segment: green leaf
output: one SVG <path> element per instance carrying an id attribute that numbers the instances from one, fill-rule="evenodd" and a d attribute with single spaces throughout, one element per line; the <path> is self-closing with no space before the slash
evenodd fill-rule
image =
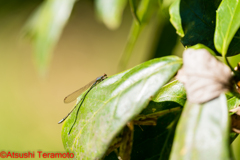
<path id="1" fill-rule="evenodd" d="M 178 108 L 184 106 L 186 99 L 186 91 L 183 85 L 183 84 L 176 80 L 173 81 L 167 84 L 160 89 L 157 94 L 143 111 L 139 114 L 142 115 L 163 115 L 168 113 L 172 111 L 171 109 L 178 110 L 180 109 Z"/>
<path id="2" fill-rule="evenodd" d="M 230 98 L 234 97 L 234 94 L 231 92 L 229 91 L 225 93 L 227 99 L 229 100 Z"/>
<path id="3" fill-rule="evenodd" d="M 180 5 L 180 13 L 182 25 L 185 35 L 181 40 L 182 44 L 185 46 L 192 46 L 199 43 L 203 44 L 211 49 L 218 55 L 220 55 L 216 49 L 214 45 L 214 37 L 216 18 L 216 11 L 221 1 L 222 0 L 207 1 L 209 0 L 200 0 L 196 1 L 188 0 L 181 0 Z M 239 36 L 240 38 L 240 31 L 239 29 L 229 46 L 227 56 L 232 56 L 237 54 L 240 53 L 240 46 L 239 48 L 240 41 Z M 222 20 L 224 24 L 226 19 L 222 19 Z"/>
<path id="4" fill-rule="evenodd" d="M 158 93 L 143 111 L 135 119 L 139 117 L 157 116 L 158 118 L 156 126 L 135 126 L 134 131 L 134 137 L 131 160 L 134 160 L 151 158 L 156 159 L 162 158 L 163 160 L 167 159 L 170 154 L 173 138 L 177 122 L 180 115 L 182 109 L 179 107 L 183 106 L 186 100 L 186 92 L 182 84 L 176 80 L 167 84 L 160 89 Z M 117 159 L 115 153 L 110 155 L 105 158 L 107 160 L 113 159 Z M 161 155 L 160 153 L 161 150 Z"/>
<path id="5" fill-rule="evenodd" d="M 172 101 L 177 103 L 181 105 L 182 107 L 185 103 L 186 99 L 186 91 L 183 84 L 177 80 L 174 80 L 161 88 L 156 97 L 153 98 L 153 101 L 156 102 Z"/>
<path id="6" fill-rule="evenodd" d="M 161 155 L 161 159 L 168 159 L 167 157 L 169 156 L 173 139 L 174 134 L 177 122 L 178 122 L 178 118 L 175 117 L 179 117 L 182 109 L 179 107 L 183 106 L 186 100 L 186 92 L 182 84 L 176 80 L 169 83 L 162 87 L 157 94 L 148 105 L 135 119 L 137 119 L 140 117 L 147 117 L 149 118 L 158 117 L 157 124 L 156 126 L 141 126 L 141 128 L 138 126 L 135 127 L 134 132 L 134 140 L 131 159 L 135 160 L 142 159 L 159 159 Z"/>
<path id="7" fill-rule="evenodd" d="M 169 56 L 148 61 L 124 72 L 108 78 L 99 84 L 90 91 L 80 109 L 77 117 L 77 121 L 70 135 L 67 134 L 74 121 L 77 109 L 79 107 L 79 103 L 76 108 L 66 120 L 63 126 L 62 133 L 62 138 L 65 149 L 69 152 L 71 152 L 80 159 L 94 159 L 101 158 L 105 153 L 114 137 L 122 130 L 125 125 L 142 111 L 148 104 L 150 100 L 150 97 L 155 96 L 160 88 L 170 80 L 176 73 L 182 64 L 182 60 L 175 56 Z"/>
<path id="8" fill-rule="evenodd" d="M 202 44 L 197 44 L 188 48 L 197 49 L 195 50 L 200 49 L 206 49 L 211 55 L 216 56 L 217 56 L 215 52 L 206 46 Z"/>
<path id="9" fill-rule="evenodd" d="M 147 117 L 157 116 L 159 117 L 157 121 L 157 126 L 141 126 L 142 130 L 136 125 L 134 132 L 134 137 L 132 153 L 132 159 L 158 159 L 161 157 L 162 160 L 168 159 L 171 149 L 174 134 L 177 122 L 178 122 L 178 118 L 175 118 L 180 116 L 181 110 L 181 106 L 183 106 L 186 100 L 186 92 L 184 88 L 183 84 L 176 80 L 167 84 L 161 88 L 156 96 L 152 100 L 146 108 L 141 112 L 139 116 L 144 115 Z"/>
<path id="10" fill-rule="evenodd" d="M 32 42 L 34 46 L 34 51 L 37 67 L 39 68 L 40 72 L 44 73 L 49 64 L 49 62 L 51 58 L 51 53 L 60 36 L 63 29 L 69 17 L 73 7 L 75 0 L 45 0 L 41 5 L 35 12 L 33 15 L 26 24 L 24 28 L 24 34 L 29 37 Z"/>
<path id="11" fill-rule="evenodd" d="M 177 32 L 178 35 L 182 37 L 184 36 L 184 32 L 182 26 L 180 12 L 180 0 L 175 0 L 177 1 L 173 2 L 169 9 L 170 19 L 170 21 L 175 28 Z"/>
<path id="12" fill-rule="evenodd" d="M 239 107 L 240 103 L 240 99 L 236 97 L 233 97 L 229 98 L 227 102 L 228 110 L 231 110 L 237 107 Z M 232 131 L 230 134 L 230 143 L 231 143 L 237 138 L 238 134 Z M 229 114 L 230 116 L 234 114 L 233 112 L 229 112 Z"/>
<path id="13" fill-rule="evenodd" d="M 107 0 L 96 0 L 95 3 L 96 10 L 98 18 L 110 29 L 114 29 L 118 28 L 121 22 L 122 16 L 123 11 L 127 3 L 127 0 L 115 0 L 111 1 Z"/>
<path id="14" fill-rule="evenodd" d="M 229 45 L 240 26 L 240 2 L 235 0 L 230 1 L 228 0 L 223 0 L 220 5 L 217 11 L 216 26 L 214 38 L 214 42 L 215 46 L 218 51 L 218 52 L 222 53 L 223 56 L 227 54 L 227 52 Z M 237 38 L 240 39 L 240 37 Z"/>
<path id="15" fill-rule="evenodd" d="M 135 125 L 134 130 L 134 136 L 132 152 L 131 156 L 131 160 L 148 159 L 154 160 L 158 160 L 161 156 L 161 160 L 165 160 L 169 157 L 173 140 L 174 134 L 176 127 L 176 125 L 180 116 L 181 111 L 175 111 L 177 112 L 172 112 L 162 116 L 157 120 L 157 125 L 155 126 L 139 126 Z M 105 157 L 104 160 L 118 160 L 117 155 L 116 153 L 112 152 L 112 153 Z"/>
<path id="16" fill-rule="evenodd" d="M 195 1 L 189 0 L 182 0 L 180 3 L 180 12 L 182 23 L 182 25 L 185 35 L 181 40 L 184 46 L 192 46 L 199 43 L 205 45 L 210 48 L 217 53 L 218 53 L 214 47 L 213 40 L 214 30 L 215 26 L 216 10 L 219 5 L 220 1 L 218 0 L 214 1 L 202 0 Z"/>
<path id="17" fill-rule="evenodd" d="M 228 110 L 231 110 L 239 106 L 240 104 L 240 99 L 239 99 L 236 97 L 230 97 L 232 98 L 228 99 L 227 103 L 228 107 Z"/>
<path id="18" fill-rule="evenodd" d="M 181 108 L 184 104 L 186 100 L 186 95 L 185 90 L 182 84 L 176 80 L 169 83 L 162 87 L 157 94 L 148 105 L 135 119 L 147 117 L 148 118 L 158 117 L 156 126 L 141 126 L 141 129 L 139 126 L 135 126 L 134 133 L 134 138 L 131 158 L 132 160 L 137 159 L 135 160 L 142 159 L 159 159 L 161 155 L 162 159 L 168 159 L 167 157 L 169 156 L 173 139 L 174 134 L 177 122 L 178 122 L 178 118 L 175 117 L 179 117 L 182 109 Z"/>
<path id="19" fill-rule="evenodd" d="M 158 159 L 164 160 L 169 159 L 169 157 L 172 146 L 176 125 L 179 120 L 175 118 L 182 112 L 180 107 L 184 105 L 186 100 L 186 92 L 183 85 L 179 81 L 175 80 L 167 84 L 160 89 L 158 93 L 144 110 L 139 114 L 142 115 L 149 116 L 156 115 L 160 116 L 157 122 L 157 126 L 141 126 L 142 130 L 137 126 L 135 126 L 134 135 L 134 140 L 132 152 L 132 159 Z M 239 101 L 237 101 L 237 98 L 230 96 L 227 97 L 231 98 L 227 100 L 229 110 L 234 107 L 238 106 Z M 236 133 L 230 133 L 230 142 L 234 141 L 237 135 Z M 108 160 L 113 159 L 112 156 L 114 156 L 117 160 L 115 152 L 108 156 Z"/>
<path id="20" fill-rule="evenodd" d="M 173 147 L 171 154 L 171 160 L 190 160 L 194 159 L 203 160 L 207 159 L 216 160 L 225 160 L 230 159 L 229 134 L 229 121 L 227 104 L 225 95 L 223 94 L 217 98 L 203 104 L 193 104 L 189 102 L 186 103 L 176 131 Z"/>
<path id="21" fill-rule="evenodd" d="M 184 105 L 186 100 L 186 92 L 183 85 L 179 81 L 175 80 L 167 84 L 161 88 L 156 96 L 152 100 L 148 105 L 140 114 L 141 115 L 150 116 L 154 114 L 160 116 L 157 121 L 157 126 L 141 126 L 141 129 L 139 126 L 135 126 L 134 133 L 134 140 L 132 152 L 132 159 L 155 159 L 160 160 L 158 159 L 164 160 L 169 159 L 169 157 L 173 141 L 176 125 L 178 121 L 178 116 L 181 112 L 181 108 L 179 107 Z M 235 97 L 234 97 L 227 93 L 228 97 L 228 101 L 227 102 L 229 110 L 239 105 L 239 100 Z M 106 157 L 105 156 L 105 160 L 110 160 L 117 159 L 117 155 L 113 152 Z M 230 141 L 231 143 L 236 139 L 237 134 L 232 132 L 230 135 Z M 198 46 L 201 47 L 201 45 Z"/>

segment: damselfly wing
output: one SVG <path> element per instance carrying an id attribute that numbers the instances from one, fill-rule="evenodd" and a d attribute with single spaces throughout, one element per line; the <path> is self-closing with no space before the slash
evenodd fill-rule
<path id="1" fill-rule="evenodd" d="M 88 89 L 88 91 L 84 94 L 83 98 L 78 102 L 81 103 L 77 111 L 76 116 L 77 117 L 78 112 L 82 104 L 85 99 L 85 98 L 92 88 L 96 86 L 96 85 L 108 77 L 107 76 L 105 73 L 103 76 L 101 76 L 90 82 L 88 84 L 83 87 L 72 93 L 66 97 L 64 99 L 64 103 L 69 103 L 73 101 L 78 97 L 86 90 Z M 58 122 L 58 124 L 62 123 L 72 112 L 75 108 L 76 108 L 77 104 L 68 114 L 67 116 L 62 119 L 62 120 Z M 68 134 L 70 134 L 71 131 L 76 121 L 76 117 L 75 120 Z"/>
<path id="2" fill-rule="evenodd" d="M 88 83 L 88 84 L 81 88 L 70 94 L 64 98 L 64 103 L 69 103 L 77 99 L 77 97 L 78 97 L 86 90 L 93 85 L 96 81 L 97 80 L 94 80 Z"/>
<path id="3" fill-rule="evenodd" d="M 77 99 L 77 97 L 79 97 L 83 92 L 89 88 L 90 88 L 90 86 L 94 85 L 102 81 L 107 78 L 107 75 L 105 74 L 102 76 L 101 76 L 90 82 L 88 84 L 72 93 L 64 98 L 64 103 L 69 103 Z"/>

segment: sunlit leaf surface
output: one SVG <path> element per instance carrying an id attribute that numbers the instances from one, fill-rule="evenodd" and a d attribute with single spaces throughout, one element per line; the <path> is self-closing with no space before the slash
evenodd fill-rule
<path id="1" fill-rule="evenodd" d="M 155 159 L 160 160 L 158 159 L 164 160 L 168 159 L 170 153 L 174 135 L 175 130 L 178 119 L 181 113 L 182 107 L 186 100 L 186 92 L 183 87 L 183 84 L 177 81 L 174 81 L 166 85 L 161 88 L 156 96 L 149 104 L 139 115 L 151 116 L 155 115 L 159 116 L 156 126 L 141 126 L 141 129 L 139 126 L 135 126 L 134 135 L 133 147 L 132 152 L 132 158 L 130 158 L 134 160 L 145 159 Z"/>
<path id="2" fill-rule="evenodd" d="M 27 37 L 29 37 L 32 42 L 34 46 L 34 50 L 35 58 L 37 65 L 37 66 L 41 72 L 45 72 L 46 69 L 49 63 L 51 57 L 51 53 L 60 36 L 63 29 L 69 17 L 73 7 L 75 0 L 45 0 L 29 20 L 24 28 L 24 31 Z"/>
<path id="3" fill-rule="evenodd" d="M 150 98 L 155 96 L 161 87 L 169 81 L 176 73 L 183 63 L 180 58 L 173 56 L 155 59 L 144 63 L 124 72 L 108 78 L 93 88 L 87 96 L 79 112 L 76 123 L 70 135 L 68 135 L 68 132 L 73 123 L 76 114 L 76 110 L 73 112 L 63 125 L 62 134 L 63 143 L 65 148 L 68 152 L 72 152 L 80 159 L 95 159 L 103 156 L 114 137 L 121 131 L 128 121 L 129 121 L 139 114 L 148 105 Z"/>
<path id="4" fill-rule="evenodd" d="M 203 160 L 207 159 L 216 160 L 226 160 L 230 159 L 229 142 L 229 124 L 228 111 L 226 99 L 224 93 L 217 98 L 203 104 L 193 104 L 188 102 L 185 104 L 183 112 L 178 125 L 174 140 L 173 148 L 171 154 L 171 160 L 190 160 L 194 159 Z"/>
<path id="5" fill-rule="evenodd" d="M 185 103 L 186 99 L 186 92 L 181 83 L 176 80 L 167 84 L 160 89 L 157 95 L 149 104 L 139 115 L 143 115 L 150 116 L 155 114 L 159 116 L 156 126 L 135 126 L 134 131 L 134 137 L 132 153 L 131 159 L 136 160 L 140 159 L 163 160 L 169 159 L 169 156 L 171 151 L 175 130 L 182 108 Z M 235 97 L 227 96 L 230 98 L 227 102 L 229 110 L 239 105 L 239 100 Z M 108 160 L 118 160 L 117 155 L 113 152 L 104 159 Z M 230 142 L 233 142 L 237 136 L 237 134 L 232 132 L 230 135 Z"/>
<path id="6" fill-rule="evenodd" d="M 228 110 L 231 110 L 239 106 L 240 104 L 240 99 L 237 98 L 237 97 L 233 97 L 227 100 L 229 101 L 227 102 L 228 106 Z"/>
<path id="7" fill-rule="evenodd" d="M 170 17 L 170 21 L 175 28 L 179 36 L 183 37 L 184 36 L 184 32 L 182 28 L 182 26 L 180 14 L 180 0 L 177 0 L 170 6 L 169 11 Z"/>
<path id="8" fill-rule="evenodd" d="M 158 102 L 171 101 L 175 102 L 181 105 L 182 107 L 185 103 L 186 99 L 186 91 L 183 84 L 177 80 L 175 80 L 170 83 L 169 83 L 163 87 L 161 89 L 158 93 L 156 97 L 152 100 L 155 102 Z"/>
<path id="9" fill-rule="evenodd" d="M 214 38 L 214 43 L 217 50 L 224 55 L 227 53 L 228 47 L 232 39 L 239 28 L 240 26 L 240 2 L 237 0 L 223 0 L 219 7 L 217 11 L 216 26 Z M 240 39 L 239 35 L 237 38 Z M 239 45 L 240 43 L 238 43 L 238 47 Z"/>
<path id="10" fill-rule="evenodd" d="M 118 28 L 121 22 L 123 11 L 127 3 L 127 0 L 96 0 L 95 3 L 97 15 L 100 20 L 103 21 L 103 22 L 107 27 L 111 29 L 115 29 Z"/>

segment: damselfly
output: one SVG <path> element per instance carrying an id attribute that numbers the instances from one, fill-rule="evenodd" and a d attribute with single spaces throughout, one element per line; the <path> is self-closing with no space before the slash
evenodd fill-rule
<path id="1" fill-rule="evenodd" d="M 99 83 L 108 77 L 107 76 L 105 73 L 104 75 L 97 78 L 89 83 L 83 87 L 72 93 L 66 97 L 64 99 L 64 103 L 69 103 L 73 101 L 79 97 L 81 93 L 82 93 L 86 90 L 88 89 L 88 91 L 84 94 L 82 98 L 79 102 L 80 104 L 76 113 L 75 119 L 74 122 L 69 131 L 68 133 L 69 135 L 73 127 L 76 122 L 79 110 L 85 99 L 87 95 L 91 90 L 93 88 Z M 74 105 L 76 106 L 68 113 L 68 115 L 58 122 L 58 124 L 62 123 L 73 111 L 78 105 Z"/>

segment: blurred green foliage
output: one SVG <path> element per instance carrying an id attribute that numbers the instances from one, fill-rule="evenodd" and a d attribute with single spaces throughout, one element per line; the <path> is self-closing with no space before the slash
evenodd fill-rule
<path id="1" fill-rule="evenodd" d="M 45 74 L 46 68 L 49 64 L 50 59 L 53 48 L 57 42 L 68 19 L 69 19 L 75 0 L 45 0 L 38 8 L 29 20 L 24 28 L 24 32 L 26 32 L 26 36 L 30 37 L 33 42 L 34 47 L 34 51 L 36 63 L 39 69 L 41 74 Z"/>
<path id="2" fill-rule="evenodd" d="M 26 116 L 25 121 L 21 120 L 36 130 L 22 130 L 18 137 L 14 137 L 9 144 L 13 144 L 20 139 L 24 142 L 29 142 L 38 139 L 33 137 L 42 136 L 37 142 L 42 146 L 52 144 L 42 140 L 51 141 L 54 135 L 60 135 L 60 130 L 51 135 L 49 133 L 53 125 L 41 116 L 37 122 L 40 126 L 37 130 L 29 118 L 36 119 L 39 113 L 47 116 L 49 121 L 54 111 L 46 112 L 49 106 L 60 106 L 55 103 L 45 105 L 41 96 L 45 95 L 45 101 L 51 101 L 51 97 L 62 93 L 60 86 L 72 83 L 67 76 L 78 76 L 77 83 L 83 76 L 78 72 L 80 67 L 84 75 L 91 74 L 85 70 L 87 65 L 91 66 L 91 70 L 97 70 L 102 72 L 103 68 L 111 73 L 115 73 L 118 61 L 122 70 L 128 68 L 131 57 L 135 64 L 154 58 L 175 54 L 181 55 L 183 48 L 179 43 L 178 38 L 173 26 L 176 28 L 178 34 L 182 37 L 181 41 L 186 47 L 201 43 L 209 47 L 219 54 L 216 49 L 221 53 L 231 56 L 239 53 L 238 40 L 238 34 L 239 22 L 230 23 L 239 17 L 238 12 L 230 13 L 234 11 L 225 12 L 225 8 L 229 7 L 227 3 L 222 3 L 217 15 L 216 31 L 214 32 L 216 15 L 215 10 L 219 7 L 220 1 L 209 2 L 205 0 L 193 1 L 188 1 L 134 0 L 118 0 L 110 2 L 106 0 L 87 1 L 83 2 L 72 0 L 54 0 L 36 1 L 2 0 L 0 4 L 0 17 L 3 22 L 9 22 L 8 17 L 17 19 L 19 13 L 25 13 L 18 24 L 11 27 L 17 26 L 17 32 L 22 28 L 23 34 L 29 38 L 33 45 L 34 61 L 40 73 L 44 75 L 51 65 L 57 64 L 55 71 L 60 74 L 51 80 L 53 82 L 44 87 L 31 76 L 36 72 L 31 70 L 31 64 L 21 64 L 26 67 L 22 70 L 14 65 L 29 60 L 29 55 L 24 56 L 11 54 L 3 58 L 2 68 L 11 68 L 3 72 L 2 86 L 4 93 L 0 94 L 5 98 L 2 105 L 10 108 L 9 112 L 20 111 L 8 117 L 4 116 L 7 112 L 2 112 L 2 116 L 9 120 L 7 125 L 1 124 L 6 131 L 16 122 L 9 119 L 21 119 L 22 115 Z M 144 105 L 140 103 L 137 98 L 133 98 L 138 110 L 128 117 L 120 117 L 125 120 L 117 125 L 113 124 L 111 128 L 104 123 L 99 124 L 108 112 L 104 112 L 83 131 L 83 137 L 74 134 L 68 137 L 66 133 L 72 120 L 72 114 L 63 127 L 62 136 L 66 151 L 73 151 L 79 157 L 101 157 L 109 146 L 112 139 L 117 135 L 127 122 L 139 113 L 151 117 L 154 112 L 159 113 L 156 127 L 151 126 L 135 127 L 131 159 L 143 159 L 169 159 L 176 128 L 176 142 L 180 142 L 190 138 L 182 132 L 192 133 L 193 128 L 189 127 L 186 123 L 193 121 L 189 118 L 208 116 L 205 120 L 215 118 L 214 122 L 222 120 L 221 116 L 211 117 L 208 113 L 215 112 L 214 107 L 222 106 L 224 110 L 227 103 L 218 103 L 224 101 L 222 96 L 214 101 L 213 108 L 206 114 L 198 112 L 194 115 L 186 116 L 190 119 L 179 120 L 181 125 L 177 128 L 179 117 L 186 100 L 185 90 L 182 85 L 175 81 L 161 88 L 156 96 L 151 102 L 149 94 L 144 94 Z M 208 155 L 215 158 L 222 153 L 226 157 L 230 157 L 229 148 L 226 144 L 229 138 L 237 135 L 229 136 L 226 124 L 214 123 L 210 120 L 204 124 L 208 124 L 209 131 L 218 125 L 217 129 L 223 129 L 221 146 L 225 147 L 224 151 L 219 150 L 215 156 L 209 149 L 207 153 L 198 148 L 193 148 L 199 153 L 199 157 Z M 100 84 L 90 96 L 89 103 L 84 103 L 83 110 L 87 117 L 97 109 L 89 106 L 101 106 L 92 99 L 99 97 L 94 94 L 102 94 L 103 90 Z M 12 35 L 5 31 L 14 30 L 8 28 L 9 24 L 0 28 L 4 36 L 0 41 L 1 54 L 7 51 L 12 47 L 11 43 L 18 43 L 10 40 L 15 39 L 7 36 Z M 79 3 L 86 6 L 91 6 L 87 10 L 94 10 L 96 17 L 110 29 L 119 29 L 120 31 L 109 32 L 99 24 L 90 22 L 94 17 L 92 12 L 84 12 L 85 8 L 81 8 L 81 15 L 77 11 Z M 116 80 L 120 83 L 131 82 L 131 74 L 136 74 L 142 70 L 132 70 L 126 73 L 130 76 Z M 176 71 L 165 69 L 160 77 L 170 75 L 165 82 L 157 83 L 163 85 L 175 75 Z M 228 107 L 235 108 L 239 100 L 234 97 L 228 101 Z M 55 150 L 63 150 L 55 138 L 55 144 L 44 149 Z M 98 52 L 88 55 L 82 50 L 84 42 L 88 43 L 87 49 Z M 173 150 L 172 157 L 179 157 L 180 149 L 184 145 L 183 141 L 180 147 L 178 146 Z M 90 119 L 84 117 L 81 112 L 78 129 Z M 54 50 L 62 54 L 57 63 L 52 59 Z M 5 137 L 10 133 L 12 137 L 18 130 L 11 129 L 1 134 Z M 71 19 L 75 22 L 64 34 L 64 28 Z M 64 38 L 68 37 L 69 32 L 73 40 L 67 42 L 68 46 L 64 47 Z M 184 114 L 190 112 L 192 106 L 199 107 L 186 103 Z M 228 19 L 228 26 L 221 28 L 221 19 Z M 239 56 L 229 58 L 234 66 L 239 60 Z M 4 141 L 2 149 L 12 149 L 10 145 L 6 147 L 7 139 L 3 137 Z M 13 149 L 19 150 L 24 143 L 17 142 Z M 68 146 L 75 136 L 79 139 L 73 143 L 74 149 Z M 126 93 L 131 93 L 135 88 L 135 83 L 132 83 L 133 87 L 127 88 Z M 112 152 L 105 159 L 116 159 L 116 155 Z M 77 56 L 65 64 L 66 59 L 75 55 L 68 52 L 74 52 Z M 93 151 L 95 142 L 98 142 L 99 152 Z M 236 2 L 232 9 L 238 11 L 240 4 Z M 23 138 L 26 131 L 30 132 L 30 138 Z M 169 21 L 168 9 L 170 5 L 171 20 L 172 26 Z M 97 50 L 103 46 L 102 40 L 107 44 L 104 50 Z M 126 27 L 124 17 L 132 20 L 132 25 L 129 20 Z M 121 44 L 126 41 L 126 46 L 116 47 L 115 44 Z M 128 37 L 121 37 L 130 28 Z M 109 88 L 104 95 L 112 96 Z M 112 37 L 108 40 L 108 35 L 112 35 L 117 32 L 116 37 Z M 31 143 L 24 150 L 32 144 L 35 151 L 39 147 Z M 107 54 L 101 54 L 108 49 L 113 49 Z M 15 106 L 25 106 L 22 111 Z M 14 59 L 21 57 L 23 61 L 19 62 Z M 197 128 L 204 134 L 204 127 Z M 14 101 L 8 102 L 10 98 L 13 94 Z M 121 104 L 125 105 L 127 99 L 123 99 Z M 227 33 L 222 38 L 218 33 Z M 146 77 L 142 79 L 146 81 L 152 78 Z M 32 106 L 36 107 L 35 110 L 28 109 Z M 107 124 L 112 120 L 105 118 Z M 111 80 L 115 77 L 110 77 L 105 83 Z M 208 105 L 213 105 L 207 102 L 202 108 Z M 191 152 L 187 152 L 186 156 L 191 156 Z M 141 55 L 141 50 L 148 50 Z M 227 115 L 227 110 L 220 113 Z M 15 50 L 9 53 L 22 52 Z M 46 123 L 46 127 L 43 132 L 42 128 Z M 202 49 L 206 46 L 197 45 Z M 197 144 L 192 138 L 191 143 Z M 198 15 L 191 11 L 198 11 Z M 226 35 L 230 30 L 232 34 Z M 221 49 L 223 41 L 225 46 Z M 37 107 L 45 106 L 39 110 Z M 40 97 L 36 92 L 41 92 Z M 101 141 L 104 136 L 106 141 Z M 78 141 L 83 141 L 79 146 Z M 78 26 L 84 26 L 81 30 Z M 137 95 L 140 91 L 132 94 Z M 86 147 L 82 150 L 81 145 Z M 120 60 L 116 58 L 117 53 Z M 73 42 L 76 48 L 72 47 Z M 13 75 L 5 72 L 12 72 Z M 95 135 L 96 131 L 100 136 Z M 127 107 L 132 107 L 133 103 Z M 22 127 L 22 123 L 17 124 Z M 120 59 L 122 49 L 123 53 Z M 75 67 L 68 68 L 71 65 Z M 10 59 L 11 63 L 7 64 Z M 72 69 L 77 66 L 76 70 Z"/>

